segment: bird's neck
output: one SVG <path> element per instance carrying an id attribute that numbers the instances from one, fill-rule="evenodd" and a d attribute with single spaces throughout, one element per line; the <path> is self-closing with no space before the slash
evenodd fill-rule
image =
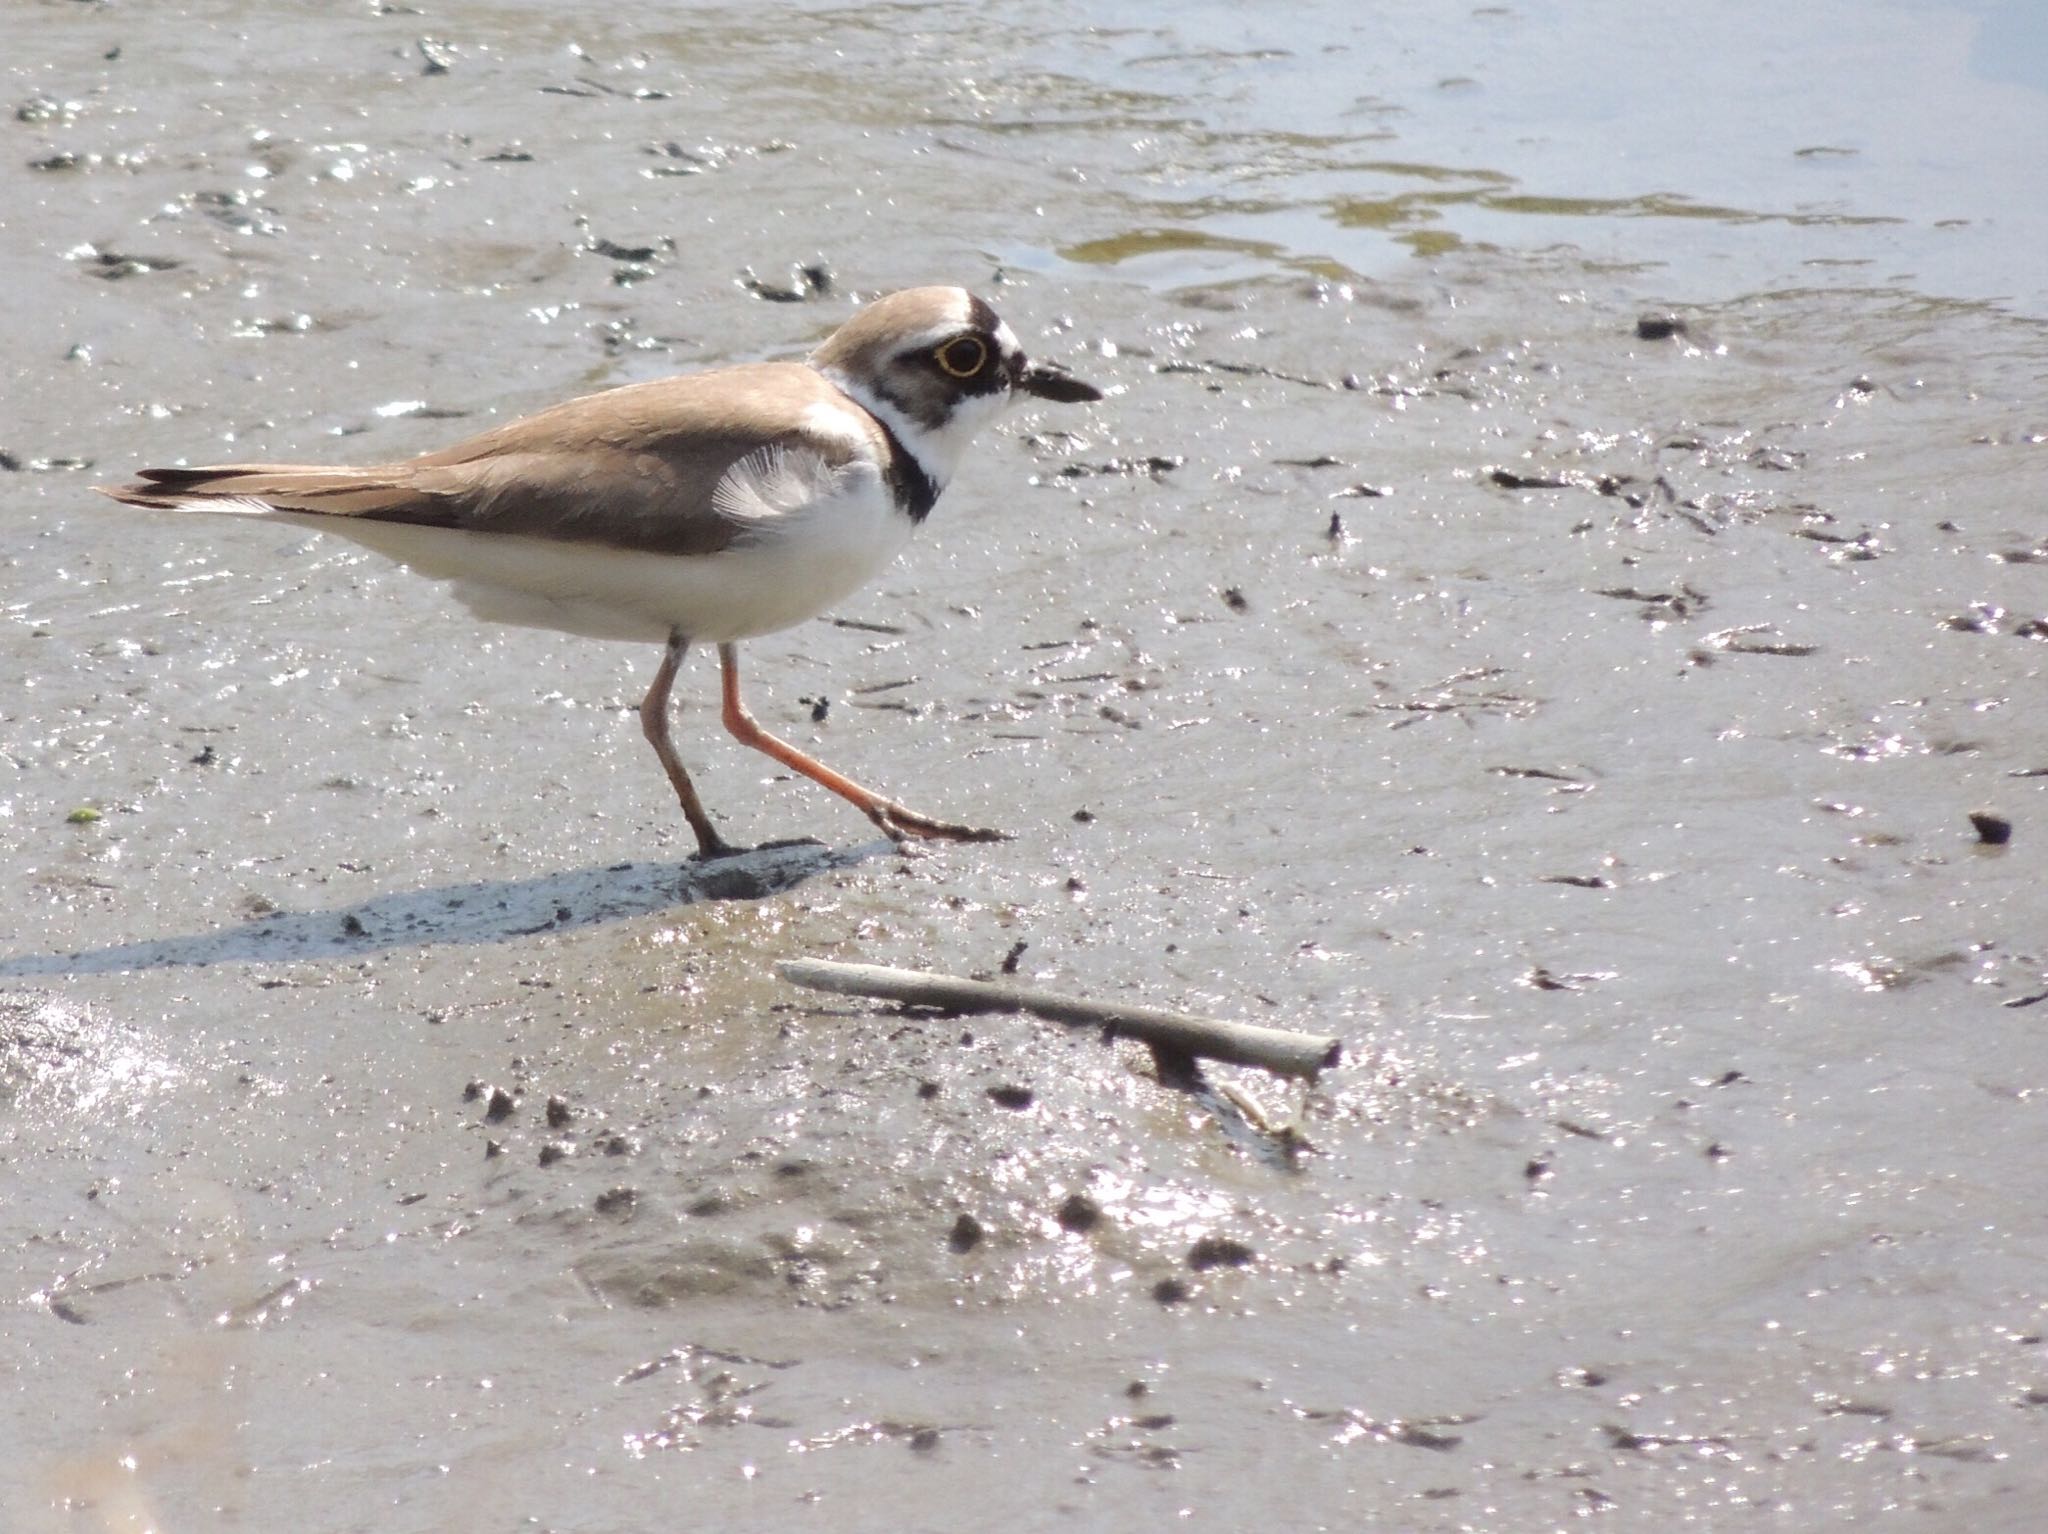
<path id="1" fill-rule="evenodd" d="M 829 366 L 820 370 L 824 377 L 885 427 L 899 449 L 911 458 L 936 497 L 947 485 L 973 432 L 973 423 L 961 420 L 959 411 L 938 426 L 914 417 L 884 393 Z"/>

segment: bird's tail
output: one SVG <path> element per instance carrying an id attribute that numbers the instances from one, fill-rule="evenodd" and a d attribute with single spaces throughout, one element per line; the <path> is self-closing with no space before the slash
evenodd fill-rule
<path id="1" fill-rule="evenodd" d="M 416 499 L 418 492 L 387 469 L 302 465 L 255 464 L 143 470 L 128 484 L 95 487 L 99 492 L 125 504 L 142 508 L 252 515 L 291 513 L 374 518 Z"/>

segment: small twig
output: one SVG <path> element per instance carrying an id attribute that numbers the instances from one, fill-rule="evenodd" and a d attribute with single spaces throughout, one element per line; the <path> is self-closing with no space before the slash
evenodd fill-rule
<path id="1" fill-rule="evenodd" d="M 787 981 L 808 988 L 964 1013 L 1027 1012 L 1065 1024 L 1100 1026 L 1112 1035 L 1133 1038 L 1187 1054 L 1309 1078 L 1339 1063 L 1342 1040 L 1253 1025 L 1195 1017 L 1156 1008 L 1107 1004 L 1020 987 L 879 966 L 808 959 L 779 961 L 776 972 Z"/>

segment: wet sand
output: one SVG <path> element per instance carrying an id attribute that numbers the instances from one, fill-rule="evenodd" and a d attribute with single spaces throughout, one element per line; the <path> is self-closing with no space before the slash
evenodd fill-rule
<path id="1" fill-rule="evenodd" d="M 1374 260 L 1265 228 L 1236 176 L 1323 191 L 1382 175 L 1460 87 L 1458 61 L 1393 50 L 1373 98 L 1366 65 L 1210 15 L 1123 32 L 944 8 L 790 12 L 774 34 L 706 9 L 645 28 L 483 3 L 254 27 L 237 7 L 36 6 L 0 148 L 14 390 L 6 417 L 5 918 L 0 956 L 6 1528 L 836 1528 L 1546 1529 L 1601 1512 L 1610 1526 L 2028 1528 L 2041 1495 L 2043 1229 L 2033 1192 L 2048 985 L 2042 886 L 2048 336 L 2030 306 L 1882 267 L 1940 239 L 1933 220 L 1783 222 L 1780 271 L 1752 222 L 1562 211 L 1581 240 L 1487 238 L 1504 205 L 1331 222 Z M 704 658 L 685 672 L 677 739 L 732 839 L 822 838 L 706 872 L 632 716 L 655 653 L 474 624 L 430 583 L 304 531 L 124 512 L 86 489 L 146 463 L 394 458 L 591 387 L 807 349 L 868 293 L 945 279 L 985 291 L 1030 347 L 1117 391 L 1089 412 L 1022 411 L 973 456 L 904 560 L 838 615 L 746 648 L 752 703 L 768 726 L 928 811 L 1010 830 L 1013 842 L 898 854 L 851 811 L 724 738 Z M 1311 1090 L 1228 1068 L 1192 1092 L 1139 1049 L 1017 1018 L 911 1016 L 784 986 L 773 962 L 800 954 L 927 968 L 1342 1035 L 1347 1062 Z"/>

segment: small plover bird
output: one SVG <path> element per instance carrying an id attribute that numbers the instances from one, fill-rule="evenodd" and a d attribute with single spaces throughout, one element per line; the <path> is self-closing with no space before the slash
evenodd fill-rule
<path id="1" fill-rule="evenodd" d="M 804 361 L 748 364 L 630 385 L 575 399 L 411 460 L 365 467 L 256 464 L 142 470 L 136 482 L 100 490 L 129 506 L 248 515 L 333 532 L 450 586 L 477 617 L 597 638 L 663 643 L 663 659 L 638 713 L 706 859 L 734 852 L 712 824 L 669 736 L 669 697 L 679 666 L 692 642 L 718 646 L 725 727 L 738 739 L 853 803 L 892 839 L 993 840 L 1001 834 L 934 819 L 870 791 L 767 732 L 748 713 L 739 696 L 737 642 L 798 624 L 843 599 L 883 569 L 931 510 L 971 437 L 1022 394 L 1058 403 L 1100 400 L 1101 391 L 1056 367 L 1029 360 L 1012 332 L 985 302 L 959 287 L 927 287 L 895 293 L 862 307 Z"/>

